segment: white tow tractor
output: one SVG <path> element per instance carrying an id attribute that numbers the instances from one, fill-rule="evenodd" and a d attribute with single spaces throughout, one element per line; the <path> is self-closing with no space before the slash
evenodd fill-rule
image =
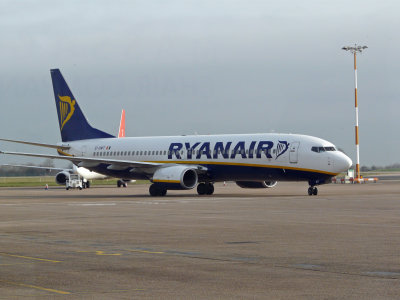
<path id="1" fill-rule="evenodd" d="M 79 174 L 70 174 L 69 178 L 66 181 L 66 190 L 68 190 L 71 188 L 79 188 L 81 191 L 83 187 L 82 181 L 83 183 L 82 179 Z"/>

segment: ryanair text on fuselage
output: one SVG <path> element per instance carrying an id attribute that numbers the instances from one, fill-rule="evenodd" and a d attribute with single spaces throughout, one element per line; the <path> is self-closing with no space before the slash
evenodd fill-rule
<path id="1" fill-rule="evenodd" d="M 263 153 L 266 157 L 270 159 L 272 158 L 271 151 L 274 146 L 274 142 L 270 141 L 252 141 L 247 146 L 245 141 L 238 141 L 234 147 L 232 147 L 232 142 L 215 142 L 213 149 L 210 142 L 197 142 L 192 145 L 188 142 L 182 143 L 170 143 L 168 154 L 168 159 L 182 159 L 181 150 L 186 149 L 187 153 L 187 159 L 201 159 L 203 155 L 208 159 L 217 159 L 221 158 L 228 159 L 235 159 L 238 154 L 242 158 L 261 158 Z M 276 159 L 288 150 L 289 144 L 287 141 L 279 141 L 275 154 L 275 159 Z"/>

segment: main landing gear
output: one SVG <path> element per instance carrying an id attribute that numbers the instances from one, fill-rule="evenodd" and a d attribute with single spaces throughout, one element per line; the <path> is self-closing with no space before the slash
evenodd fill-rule
<path id="1" fill-rule="evenodd" d="M 199 195 L 212 195 L 214 192 L 214 187 L 212 183 L 199 183 L 197 187 L 197 191 Z"/>
<path id="2" fill-rule="evenodd" d="M 118 180 L 117 183 L 117 187 L 120 188 L 121 187 L 125 187 L 126 188 L 127 187 L 127 183 L 126 182 L 122 180 Z"/>
<path id="3" fill-rule="evenodd" d="M 85 182 L 82 183 L 83 188 L 90 188 L 90 181 L 87 181 Z"/>
<path id="4" fill-rule="evenodd" d="M 150 195 L 155 197 L 156 196 L 165 196 L 167 193 L 167 189 L 164 188 L 159 185 L 153 183 L 153 184 L 150 185 L 149 190 Z"/>
<path id="5" fill-rule="evenodd" d="M 313 196 L 311 195 L 316 195 L 318 194 L 318 190 L 317 187 L 313 186 L 310 186 L 308 189 L 308 195 Z"/>

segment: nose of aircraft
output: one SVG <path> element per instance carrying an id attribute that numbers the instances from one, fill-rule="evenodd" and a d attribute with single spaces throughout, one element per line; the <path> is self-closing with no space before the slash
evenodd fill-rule
<path id="1" fill-rule="evenodd" d="M 341 152 L 339 152 L 339 155 L 338 160 L 336 166 L 338 167 L 338 171 L 340 172 L 344 172 L 348 170 L 352 165 L 353 164 L 351 159 L 345 154 Z"/>

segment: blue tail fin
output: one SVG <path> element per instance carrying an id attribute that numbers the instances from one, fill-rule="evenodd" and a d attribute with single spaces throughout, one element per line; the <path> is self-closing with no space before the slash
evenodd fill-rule
<path id="1" fill-rule="evenodd" d="M 62 75 L 59 69 L 52 69 L 51 74 L 55 99 L 58 115 L 60 130 L 63 143 L 64 142 L 88 139 L 105 138 L 110 138 L 115 137 L 109 134 L 92 127 L 88 122 L 85 117 Z"/>

